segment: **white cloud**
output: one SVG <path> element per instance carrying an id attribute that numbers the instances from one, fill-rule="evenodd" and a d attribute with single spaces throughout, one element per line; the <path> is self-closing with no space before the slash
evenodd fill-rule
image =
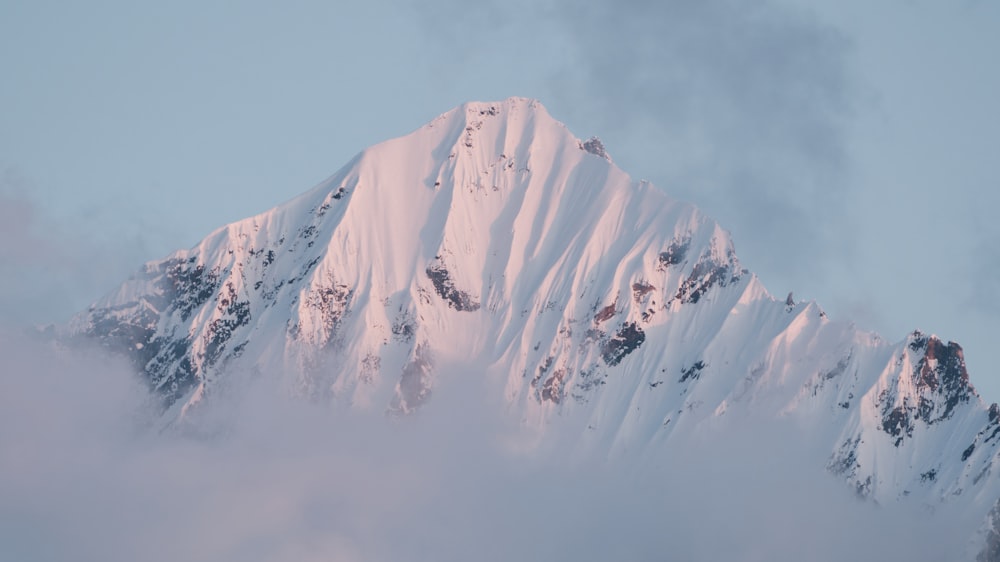
<path id="1" fill-rule="evenodd" d="M 420 414 L 402 419 L 337 410 L 292 399 L 262 381 L 232 400 L 218 402 L 197 432 L 155 432 L 138 423 L 150 406 L 123 364 L 86 350 L 58 351 L 50 345 L 7 333 L 0 340 L 0 540 L 0 558 L 25 561 L 228 560 L 643 560 L 738 560 L 949 559 L 972 527 L 961 528 L 961 518 L 931 518 L 913 506 L 876 506 L 855 499 L 841 483 L 812 464 L 806 441 L 797 429 L 777 424 L 707 434 L 691 442 L 675 439 L 668 447 L 634 460 L 605 461 L 564 457 L 552 443 L 528 452 L 513 452 L 505 444 L 518 425 L 494 408 L 482 406 L 490 384 L 461 372 L 449 374 L 454 390 L 440 392 Z"/>

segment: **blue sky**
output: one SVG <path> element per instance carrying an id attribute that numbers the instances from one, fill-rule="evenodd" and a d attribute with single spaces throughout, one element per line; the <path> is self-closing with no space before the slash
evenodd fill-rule
<path id="1" fill-rule="evenodd" d="M 195 243 L 218 226 L 273 207 L 323 180 L 366 146 L 410 131 L 461 102 L 523 96 L 538 98 L 579 137 L 600 136 L 621 168 L 701 207 L 733 232 L 740 257 L 776 295 L 818 300 L 834 318 L 851 319 L 895 342 L 915 327 L 964 344 L 973 381 L 989 401 L 1000 401 L 1000 374 L 988 360 L 1000 314 L 1000 225 L 993 217 L 1000 204 L 1000 172 L 995 164 L 1000 138 L 999 4 L 985 1 L 808 2 L 804 0 L 672 2 L 633 0 L 582 6 L 567 0 L 484 2 L 386 0 L 348 6 L 325 2 L 8 2 L 0 5 L 0 273 L 0 314 L 7 320 L 32 323 L 61 321 L 116 285 L 143 262 Z"/>

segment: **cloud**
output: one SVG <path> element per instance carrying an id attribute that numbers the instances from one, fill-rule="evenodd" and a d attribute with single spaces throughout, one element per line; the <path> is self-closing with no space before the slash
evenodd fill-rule
<path id="1" fill-rule="evenodd" d="M 0 178 L 0 261 L 5 265 L 0 272 L 0 311 L 6 320 L 24 323 L 41 323 L 65 321 L 68 314 L 83 309 L 100 294 L 113 288 L 149 258 L 144 237 L 144 225 L 138 220 L 108 227 L 107 217 L 97 216 L 56 217 L 48 211 L 35 183 L 15 170 L 7 169 Z"/>
<path id="2" fill-rule="evenodd" d="M 37 231 L 38 216 L 35 206 L 26 195 L 32 188 L 31 183 L 11 170 L 6 170 L 0 180 L 0 259 L 9 266 L 18 267 L 35 263 L 39 255 L 53 252 L 54 248 Z"/>
<path id="3" fill-rule="evenodd" d="M 603 460 L 563 454 L 572 443 L 546 441 L 530 451 L 506 446 L 521 428 L 484 396 L 499 395 L 486 379 L 455 366 L 448 375 L 452 390 L 443 390 L 417 415 L 399 419 L 291 399 L 267 377 L 216 403 L 216 413 L 203 419 L 199 431 L 153 431 L 148 421 L 148 399 L 124 364 L 87 349 L 68 349 L 7 332 L 0 335 L 0 516 L 0 558 L 30 561 L 70 559 L 84 561 L 166 560 L 259 561 L 282 560 L 661 560 L 737 560 L 952 559 L 965 531 L 961 514 L 943 513 L 936 519 L 911 506 L 878 507 L 855 499 L 840 483 L 810 463 L 809 442 L 791 425 L 752 423 L 673 442 L 638 459 Z"/>

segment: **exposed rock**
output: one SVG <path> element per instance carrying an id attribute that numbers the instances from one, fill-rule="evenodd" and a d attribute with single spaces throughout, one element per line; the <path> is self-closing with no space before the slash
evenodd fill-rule
<path id="1" fill-rule="evenodd" d="M 598 137 L 593 136 L 586 141 L 580 142 L 580 148 L 585 151 L 605 159 L 606 160 L 611 161 L 611 159 L 607 152 L 603 143 Z"/>
<path id="2" fill-rule="evenodd" d="M 612 366 L 618 365 L 624 357 L 639 347 L 645 340 L 645 332 L 634 322 L 630 322 L 622 326 L 617 333 L 603 344 L 601 348 L 601 354 L 603 359 L 607 365 Z"/>
<path id="3" fill-rule="evenodd" d="M 969 376 L 965 364 L 963 350 L 959 344 L 950 342 L 946 345 L 935 337 L 930 337 L 926 344 L 926 353 L 917 366 L 916 376 L 918 388 L 925 387 L 936 392 L 944 401 L 944 407 L 935 419 L 924 419 L 929 423 L 949 418 L 957 405 L 968 402 L 976 394 L 969 382 Z"/>
<path id="4" fill-rule="evenodd" d="M 682 283 L 673 299 L 682 303 L 697 303 L 705 293 L 715 286 L 724 287 L 739 280 L 746 271 L 735 269 L 732 262 L 723 263 L 707 257 L 701 259 L 695 264 L 689 277 Z"/>
<path id="5" fill-rule="evenodd" d="M 207 271 L 204 265 L 196 264 L 197 258 L 191 257 L 186 260 L 176 259 L 166 260 L 159 265 L 163 275 L 156 284 L 162 291 L 164 303 L 171 309 L 179 314 L 182 321 L 187 321 L 194 310 L 198 309 L 214 295 L 218 288 L 220 281 L 220 271 L 216 268 Z"/>
<path id="6" fill-rule="evenodd" d="M 538 383 L 542 379 L 552 366 L 554 359 L 552 356 L 548 356 L 537 368 L 537 371 L 531 381 L 531 387 L 537 387 Z"/>
<path id="7" fill-rule="evenodd" d="M 599 324 L 613 317 L 616 311 L 616 302 L 608 305 L 602 308 L 595 314 L 594 319 L 595 324 Z"/>
<path id="8" fill-rule="evenodd" d="M 679 382 L 685 382 L 689 380 L 695 380 L 699 379 L 702 371 L 706 366 L 706 365 L 703 361 L 699 360 L 689 367 L 682 370 L 682 375 L 679 380 Z"/>
<path id="9" fill-rule="evenodd" d="M 912 421 L 906 409 L 901 406 L 897 406 L 883 416 L 882 422 L 882 426 L 883 431 L 896 438 L 894 444 L 897 448 L 902 442 L 904 436 L 912 436 L 913 428 Z"/>
<path id="10" fill-rule="evenodd" d="M 541 401 L 550 401 L 556 404 L 561 403 L 563 383 L 567 373 L 564 369 L 557 369 L 544 383 L 541 390 Z"/>
<path id="11" fill-rule="evenodd" d="M 640 304 L 644 297 L 656 289 L 653 285 L 643 282 L 632 283 L 633 299 L 636 304 Z"/>
<path id="12" fill-rule="evenodd" d="M 975 449 L 975 444 L 973 443 L 968 446 L 963 452 L 961 458 L 962 462 L 965 462 L 971 456 Z"/>
<path id="13" fill-rule="evenodd" d="M 416 330 L 416 321 L 412 313 L 401 310 L 393 322 L 391 329 L 394 341 L 406 343 L 412 341 Z"/>
<path id="14" fill-rule="evenodd" d="M 439 260 L 427 267 L 425 271 L 427 275 L 431 280 L 437 294 L 448 303 L 451 308 L 460 311 L 477 311 L 480 307 L 480 303 L 472 295 L 456 288 L 448 270 L 443 263 Z"/>
<path id="15" fill-rule="evenodd" d="M 857 459 L 857 449 L 861 440 L 860 434 L 852 439 L 846 440 L 832 457 L 827 466 L 832 473 L 849 477 L 853 477 L 860 466 Z"/>
<path id="16" fill-rule="evenodd" d="M 905 437 L 912 437 L 916 421 L 922 421 L 929 426 L 952 417 L 956 408 L 961 404 L 969 403 L 976 394 L 970 383 L 964 360 L 962 349 L 957 343 L 951 342 L 944 344 L 938 338 L 914 332 L 908 345 L 909 352 L 922 353 L 911 375 L 918 395 L 897 397 L 888 389 L 880 393 L 878 403 L 882 405 L 882 430 L 895 438 L 894 445 L 899 447 Z"/>
<path id="17" fill-rule="evenodd" d="M 251 319 L 249 300 L 240 300 L 236 289 L 231 281 L 226 283 L 224 290 L 217 297 L 217 303 L 216 310 L 222 315 L 210 322 L 207 330 L 203 337 L 203 352 L 200 358 L 204 366 L 210 366 L 217 362 L 235 330 L 248 324 Z"/>
<path id="18" fill-rule="evenodd" d="M 348 314 L 350 301 L 354 291 L 345 284 L 337 282 L 331 278 L 328 285 L 315 288 L 307 293 L 303 300 L 303 304 L 310 309 L 315 310 L 319 315 L 322 331 L 318 340 L 312 343 L 327 345 L 335 342 L 338 330 L 344 317 Z"/>
<path id="19" fill-rule="evenodd" d="M 100 341 L 102 346 L 128 359 L 139 373 L 143 373 L 150 388 L 156 390 L 166 408 L 199 383 L 200 365 L 213 363 L 220 358 L 222 349 L 236 328 L 249 322 L 248 302 L 235 299 L 235 289 L 231 286 L 223 293 L 217 293 L 223 273 L 218 267 L 209 269 L 192 258 L 172 258 L 147 267 L 141 275 L 155 286 L 155 292 L 123 306 L 91 310 L 85 335 Z M 175 315 L 185 322 L 214 296 L 217 300 L 217 309 L 224 316 L 209 323 L 203 338 L 203 351 L 197 360 L 191 355 L 192 341 L 188 335 L 158 334 L 157 327 L 161 319 Z"/>
<path id="20" fill-rule="evenodd" d="M 659 254 L 658 261 L 658 269 L 663 270 L 670 266 L 681 264 L 685 259 L 690 246 L 691 238 L 685 238 L 683 239 L 676 239 L 672 240 L 667 249 Z"/>

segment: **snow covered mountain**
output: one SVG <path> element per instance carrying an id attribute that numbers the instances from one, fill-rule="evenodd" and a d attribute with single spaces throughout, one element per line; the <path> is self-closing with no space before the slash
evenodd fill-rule
<path id="1" fill-rule="evenodd" d="M 668 446 L 674 436 L 758 414 L 783 419 L 805 428 L 823 452 L 815 466 L 840 476 L 857 494 L 880 503 L 907 501 L 924 506 L 960 502 L 984 521 L 975 538 L 982 560 L 1000 560 L 1000 520 L 997 447 L 1000 442 L 1000 407 L 984 403 L 968 379 L 960 345 L 917 331 L 896 344 L 827 317 L 816 303 L 774 298 L 738 260 L 729 233 L 689 204 L 676 202 L 647 182 L 635 182 L 615 166 L 597 138 L 581 142 L 534 100 L 513 98 L 497 103 L 470 103 L 445 113 L 418 131 L 365 150 L 327 181 L 279 207 L 216 230 L 195 247 L 153 262 L 71 322 L 70 332 L 95 338 L 128 358 L 162 398 L 165 419 L 176 419 L 211 397 L 235 368 L 284 374 L 296 392 L 340 405 L 404 414 L 433 404 L 434 389 L 449 382 L 443 372 L 465 371 L 490 377 L 508 410 L 539 432 L 571 435 L 580 449 L 621 457 Z"/>

